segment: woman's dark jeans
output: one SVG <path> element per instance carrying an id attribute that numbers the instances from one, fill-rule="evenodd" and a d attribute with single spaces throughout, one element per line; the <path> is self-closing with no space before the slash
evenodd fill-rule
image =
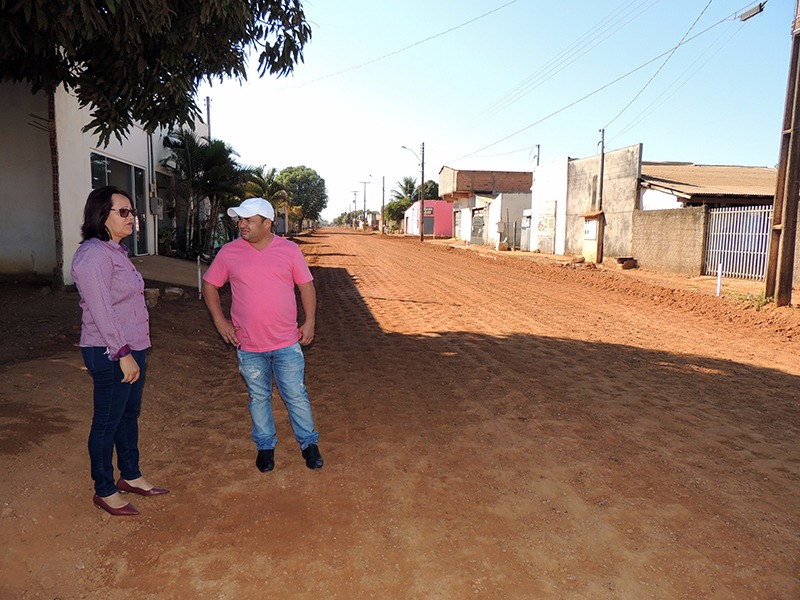
<path id="1" fill-rule="evenodd" d="M 110 360 L 105 347 L 84 347 L 82 351 L 85 364 L 93 379 L 94 385 L 93 401 L 94 409 L 88 444 L 91 466 L 91 474 L 97 495 L 104 498 L 117 492 L 112 461 L 115 448 L 117 455 L 117 466 L 123 479 L 130 480 L 140 478 L 138 440 L 138 418 L 140 413 L 146 366 L 146 351 L 133 351 L 132 355 L 140 367 L 140 378 L 132 384 L 122 383 L 123 375 L 119 362 Z"/>

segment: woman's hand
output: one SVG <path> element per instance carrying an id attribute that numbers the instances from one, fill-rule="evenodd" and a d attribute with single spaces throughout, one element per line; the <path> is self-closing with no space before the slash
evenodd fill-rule
<path id="1" fill-rule="evenodd" d="M 122 383 L 133 383 L 137 381 L 140 375 L 140 369 L 138 364 L 131 353 L 119 359 L 120 366 L 123 373 Z"/>

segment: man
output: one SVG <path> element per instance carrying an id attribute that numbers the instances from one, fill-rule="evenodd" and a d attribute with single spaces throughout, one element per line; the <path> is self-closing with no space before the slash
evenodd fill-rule
<path id="1" fill-rule="evenodd" d="M 268 201 L 261 198 L 249 198 L 237 207 L 228 209 L 228 216 L 238 217 L 238 227 L 241 237 L 224 245 L 205 274 L 202 289 L 205 301 L 217 330 L 224 340 L 237 348 L 239 369 L 248 389 L 253 438 L 258 451 L 256 464 L 261 473 L 274 469 L 274 449 L 277 442 L 272 406 L 272 378 L 273 374 L 281 397 L 286 406 L 294 433 L 308 468 L 320 469 L 323 465 L 304 379 L 304 361 L 301 345 L 309 345 L 314 340 L 316 300 L 313 278 L 302 254 L 294 243 L 273 235 L 271 229 L 275 211 Z M 230 321 L 223 315 L 218 291 L 228 280 L 231 284 L 232 300 Z M 298 328 L 294 286 L 298 286 L 305 320 Z"/>

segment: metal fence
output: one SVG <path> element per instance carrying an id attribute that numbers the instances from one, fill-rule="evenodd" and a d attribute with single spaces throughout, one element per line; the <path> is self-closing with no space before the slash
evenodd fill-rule
<path id="1" fill-rule="evenodd" d="M 772 216 L 772 206 L 750 206 L 746 207 L 730 207 L 709 209 L 704 267 L 704 275 L 716 275 L 721 263 L 723 276 L 734 278 L 764 280 L 766 271 Z"/>

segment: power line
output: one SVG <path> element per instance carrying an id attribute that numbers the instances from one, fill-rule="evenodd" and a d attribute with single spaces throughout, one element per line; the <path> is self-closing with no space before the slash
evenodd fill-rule
<path id="1" fill-rule="evenodd" d="M 709 7 L 713 0 L 708 0 L 708 2 L 701 12 L 687 31 L 683 36 L 678 44 L 667 56 L 663 62 L 652 76 L 622 110 L 605 125 L 603 129 L 605 129 L 627 110 L 635 101 L 647 88 L 654 80 L 663 69 L 692 30 Z"/>
<path id="2" fill-rule="evenodd" d="M 533 91 L 590 51 L 595 48 L 643 13 L 661 0 L 645 0 L 651 4 L 641 8 L 646 2 L 642 1 L 609 25 L 614 29 L 605 28 L 606 23 L 613 20 L 620 12 L 625 11 L 635 2 L 631 0 L 617 7 L 613 11 L 566 48 L 501 97 L 497 101 L 475 117 L 471 122 L 474 126 L 507 108 Z M 618 21 L 627 18 L 623 23 Z M 601 35 L 605 36 L 597 39 Z M 636 10 L 640 11 L 634 14 Z"/>
<path id="3" fill-rule="evenodd" d="M 450 28 L 391 52 L 371 60 L 327 75 L 322 76 L 294 86 L 288 86 L 288 88 L 299 88 L 309 84 L 314 83 L 350 72 L 367 66 L 383 60 L 440 37 L 457 30 L 484 18 L 509 6 L 517 2 L 517 0 L 512 0 L 504 4 L 481 15 Z"/>
<path id="4" fill-rule="evenodd" d="M 741 30 L 744 26 L 743 22 L 737 30 L 732 33 L 712 54 L 687 77 L 683 79 L 684 77 L 700 59 L 703 55 L 696 60 L 675 79 L 672 84 L 660 94 L 646 107 L 624 127 L 608 140 L 612 141 L 623 135 L 632 129 L 678 92 L 706 66 Z M 680 85 L 675 86 L 680 81 Z M 666 96 L 667 92 L 672 92 Z"/>
<path id="5" fill-rule="evenodd" d="M 691 37 L 685 38 L 674 47 L 669 49 L 602 86 L 540 119 L 500 139 L 474 151 L 464 155 L 449 163 L 454 163 L 461 160 L 475 155 L 480 152 L 505 141 L 553 117 L 578 104 L 637 72 L 654 62 L 673 52 L 679 47 L 684 45 L 696 39 L 725 22 L 735 19 L 741 11 L 739 11 L 722 19 Z M 531 147 L 526 147 L 525 151 Z"/>

